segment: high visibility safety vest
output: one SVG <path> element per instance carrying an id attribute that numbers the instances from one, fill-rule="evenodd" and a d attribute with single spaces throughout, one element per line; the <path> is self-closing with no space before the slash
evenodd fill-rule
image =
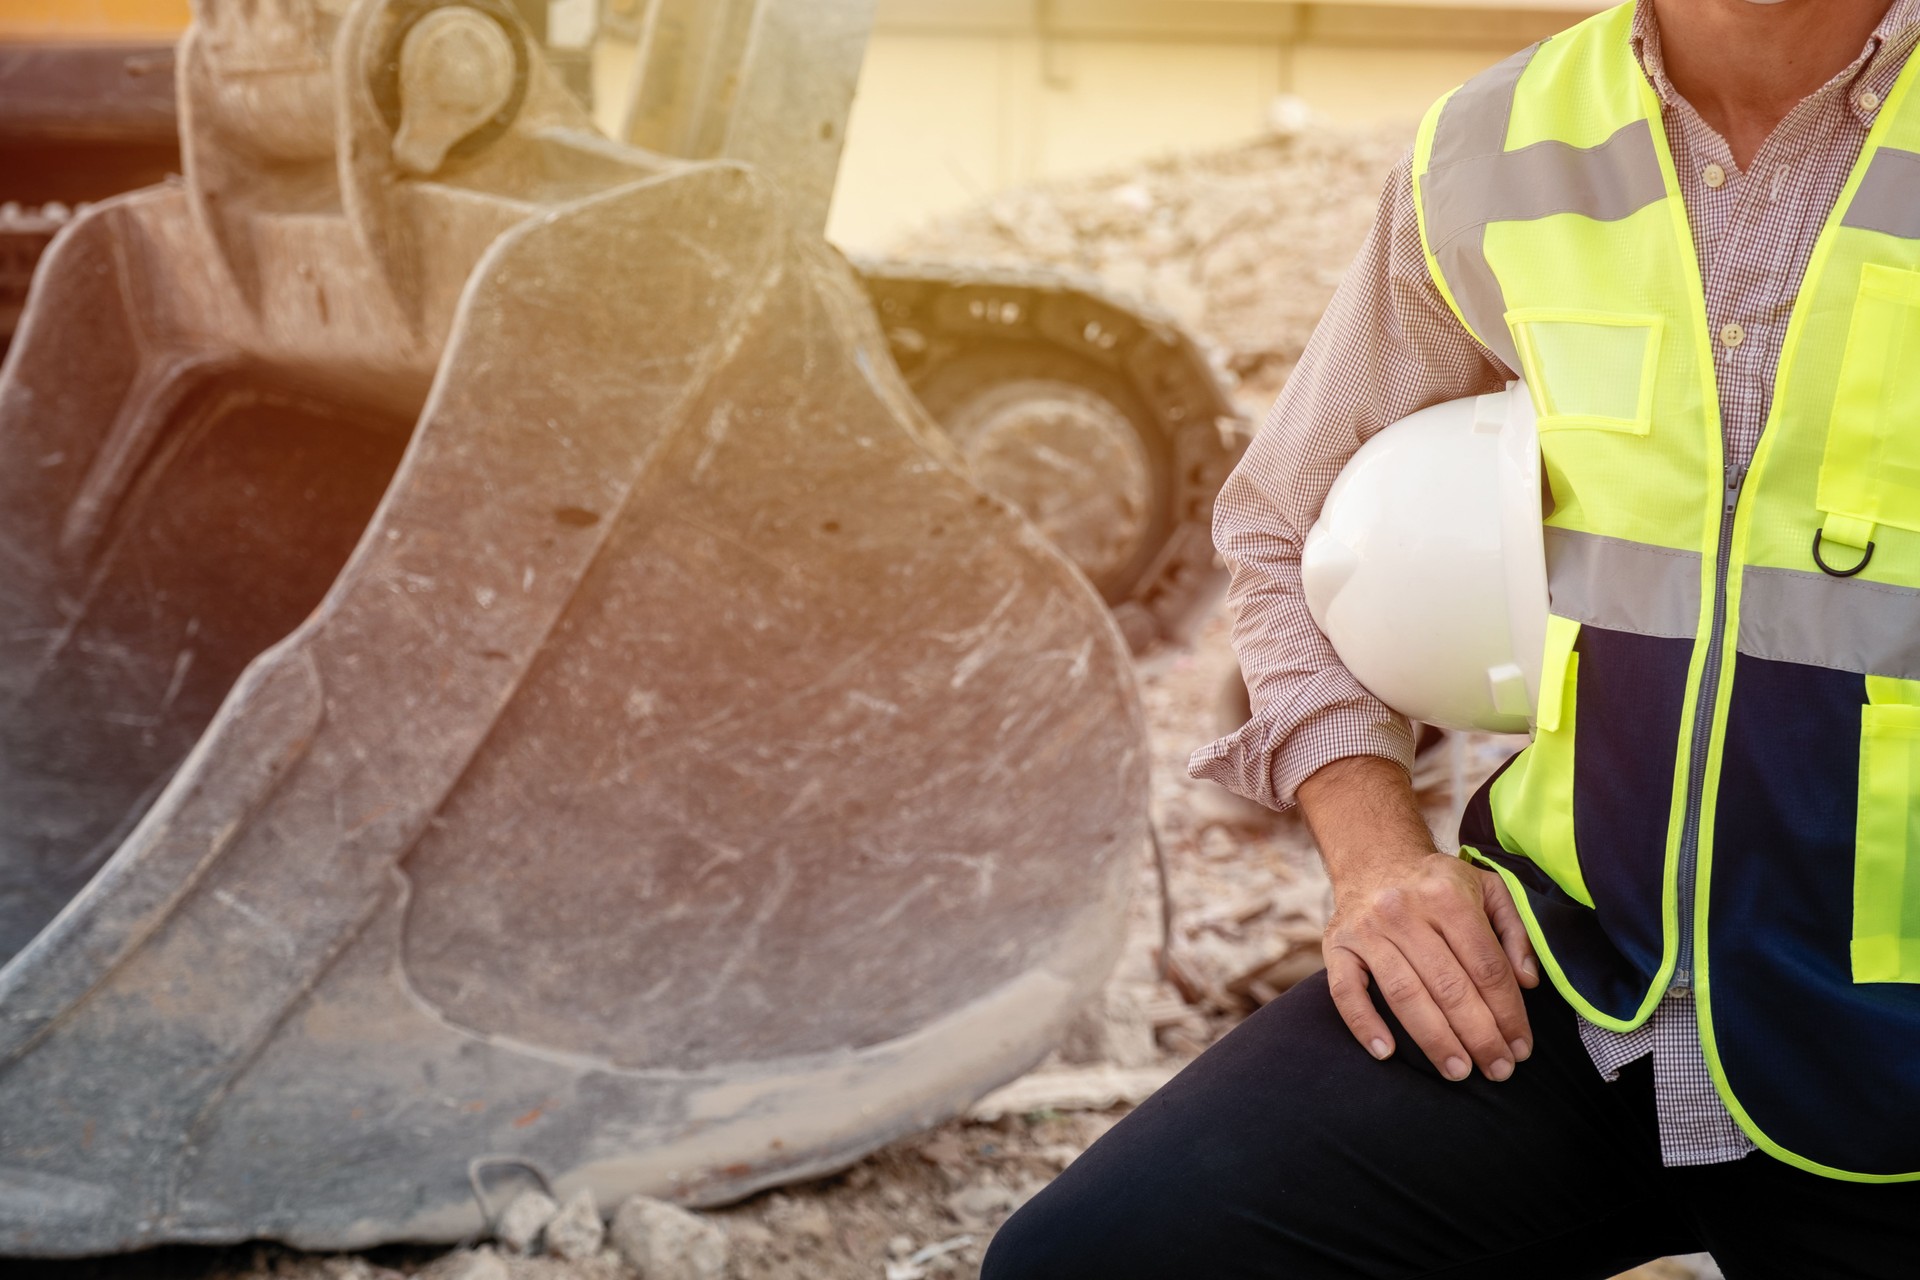
<path id="1" fill-rule="evenodd" d="M 1416 203 L 1432 276 L 1465 326 L 1524 377 L 1534 396 L 1551 503 L 1546 529 L 1552 605 L 1535 740 L 1474 797 L 1462 823 L 1462 845 L 1509 884 L 1553 982 L 1589 1020 L 1617 1031 L 1640 1026 L 1672 985 L 1691 985 L 1707 1062 L 1731 1115 L 1767 1153 L 1812 1172 L 1865 1182 L 1920 1179 L 1920 99 L 1915 58 L 1888 97 L 1810 260 L 1779 358 L 1770 416 L 1750 469 L 1725 465 L 1713 348 L 1742 341 L 1735 326 L 1713 331 L 1658 99 L 1630 49 L 1631 5 L 1621 5 L 1504 62 L 1447 96 L 1426 116 L 1415 151 Z"/>

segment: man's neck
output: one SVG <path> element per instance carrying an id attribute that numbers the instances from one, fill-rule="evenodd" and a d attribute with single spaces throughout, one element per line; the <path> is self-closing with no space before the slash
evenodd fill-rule
<path id="1" fill-rule="evenodd" d="M 1788 0 L 1775 4 L 1757 4 L 1747 0 L 1653 0 L 1663 59 L 1671 84 L 1728 143 L 1737 164 L 1746 169 L 1765 139 L 1798 102 L 1825 84 L 1857 58 L 1893 0 Z"/>

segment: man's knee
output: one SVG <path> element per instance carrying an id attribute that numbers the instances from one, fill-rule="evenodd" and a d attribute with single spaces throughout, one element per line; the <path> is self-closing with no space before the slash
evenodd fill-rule
<path id="1" fill-rule="evenodd" d="M 991 1241 L 982 1266 L 981 1280 L 1071 1280 L 1103 1274 L 1088 1264 L 1088 1251 L 1076 1245 L 1084 1230 L 1069 1205 L 1064 1205 L 1052 1186 L 1024 1205 L 1003 1225 Z"/>
<path id="2" fill-rule="evenodd" d="M 1169 1280 L 1205 1272 L 1192 1264 L 1219 1239 L 1230 1239 L 1239 1202 L 1233 1189 L 1207 1181 L 1181 1160 L 1191 1144 L 1166 1144 L 1119 1131 L 1140 1124 L 1138 1112 L 1105 1137 L 1008 1219 L 988 1247 L 980 1280 Z"/>
<path id="3" fill-rule="evenodd" d="M 981 1268 L 981 1280 L 1033 1280 L 1048 1274 L 1036 1254 L 1037 1240 L 1027 1226 L 1031 1202 L 1004 1223 L 990 1242 Z"/>

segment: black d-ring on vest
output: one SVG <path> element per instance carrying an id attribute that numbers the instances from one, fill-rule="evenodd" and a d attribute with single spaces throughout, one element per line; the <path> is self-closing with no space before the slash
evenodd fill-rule
<path id="1" fill-rule="evenodd" d="M 1871 560 L 1875 549 L 1875 542 L 1870 539 L 1860 560 L 1855 566 L 1843 570 L 1832 567 L 1821 558 L 1822 530 L 1817 529 L 1813 537 L 1812 555 L 1816 564 L 1824 573 L 1839 578 L 1849 578 L 1861 572 Z"/>

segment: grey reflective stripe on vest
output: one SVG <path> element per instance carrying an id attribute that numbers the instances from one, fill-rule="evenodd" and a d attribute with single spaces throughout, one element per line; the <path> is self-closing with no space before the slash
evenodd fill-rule
<path id="1" fill-rule="evenodd" d="M 1449 97 L 1437 124 L 1428 163 L 1429 171 L 1442 169 L 1464 160 L 1505 151 L 1518 82 L 1543 43 L 1539 42 L 1512 55 L 1465 83 Z"/>
<path id="2" fill-rule="evenodd" d="M 1663 198 L 1666 194 L 1649 122 L 1642 120 L 1624 126 L 1598 146 L 1584 149 L 1549 140 L 1516 150 L 1462 160 L 1429 195 L 1427 210 L 1429 233 L 1438 241 L 1493 222 L 1531 220 L 1569 211 L 1601 221 L 1620 220 Z"/>
<path id="3" fill-rule="evenodd" d="M 1860 673 L 1920 680 L 1920 589 L 1784 568 L 1748 566 L 1742 572 L 1737 650 L 1752 657 Z M 1700 554 L 1547 526 L 1544 530 L 1552 613 L 1587 625 L 1641 635 L 1693 641 L 1700 625 Z"/>
<path id="4" fill-rule="evenodd" d="M 1884 147 L 1875 152 L 1842 221 L 1842 226 L 1879 232 L 1907 239 L 1920 239 L 1920 200 L 1916 200 L 1915 193 L 1920 190 L 1920 154 Z"/>
<path id="5" fill-rule="evenodd" d="M 1696 552 L 1672 549 L 1547 526 L 1545 536 L 1552 613 L 1584 624 L 1634 634 L 1692 640 L 1700 627 L 1701 556 Z"/>
<path id="6" fill-rule="evenodd" d="M 1551 139 L 1508 152 L 1506 142 L 1517 84 L 1538 48 L 1536 44 L 1462 86 L 1442 108 L 1420 192 L 1428 242 L 1457 305 L 1476 336 L 1517 374 L 1520 364 L 1507 327 L 1505 294 L 1485 257 L 1485 229 L 1492 222 L 1532 220 L 1561 213 L 1575 213 L 1601 221 L 1618 221 L 1667 196 L 1649 121 L 1630 122 L 1594 148 L 1579 148 Z"/>
<path id="7" fill-rule="evenodd" d="M 1841 579 L 1820 572 L 1750 566 L 1743 570 L 1738 645 L 1740 652 L 1754 657 L 1906 679 L 1920 679 L 1920 590 L 1872 582 L 1857 578 Z"/>
<path id="8" fill-rule="evenodd" d="M 1441 177 L 1464 162 L 1504 153 L 1518 81 L 1540 46 L 1536 44 L 1514 54 L 1462 86 L 1446 102 L 1437 121 L 1426 174 L 1421 178 L 1420 189 L 1429 245 L 1455 301 L 1473 332 L 1513 371 L 1519 371 L 1519 361 L 1505 323 L 1506 303 L 1501 285 L 1488 266 L 1484 251 L 1485 222 L 1454 227 L 1442 235 L 1432 221 L 1436 195 L 1455 185 Z"/>

